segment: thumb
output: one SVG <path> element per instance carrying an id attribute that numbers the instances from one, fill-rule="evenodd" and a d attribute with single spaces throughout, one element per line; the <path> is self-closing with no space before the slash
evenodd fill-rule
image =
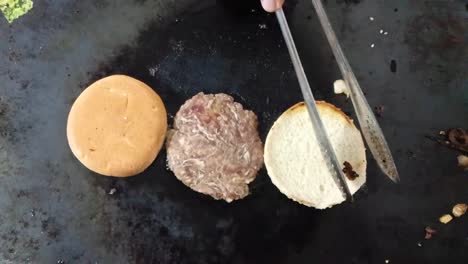
<path id="1" fill-rule="evenodd" d="M 262 7 L 268 12 L 274 12 L 282 7 L 284 0 L 261 0 Z"/>

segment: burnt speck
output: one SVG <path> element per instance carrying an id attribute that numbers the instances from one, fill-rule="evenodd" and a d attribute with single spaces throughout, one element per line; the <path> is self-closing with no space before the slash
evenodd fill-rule
<path id="1" fill-rule="evenodd" d="M 42 221 L 41 223 L 41 227 L 42 231 L 43 232 L 51 239 L 58 239 L 56 238 L 60 235 L 60 231 L 57 226 L 54 218 L 47 218 L 47 219 Z"/>
<path id="2" fill-rule="evenodd" d="M 358 4 L 362 1 L 360 0 L 344 0 L 343 2 L 348 5 L 353 4 Z"/>
<path id="3" fill-rule="evenodd" d="M 344 165 L 343 172 L 349 180 L 353 180 L 360 176 L 354 171 L 352 165 L 348 162 L 346 161 L 342 164 Z"/>
<path id="4" fill-rule="evenodd" d="M 382 117 L 384 111 L 384 107 L 383 105 L 379 105 L 375 107 L 374 106 L 374 110 L 375 114 L 379 117 Z"/>
<path id="5" fill-rule="evenodd" d="M 395 60 L 391 60 L 390 63 L 390 69 L 392 73 L 395 73 L 397 70 L 397 65 Z"/>
<path id="6" fill-rule="evenodd" d="M 169 235 L 169 231 L 167 227 L 163 226 L 159 228 L 159 235 L 163 237 L 167 237 Z"/>
<path id="7" fill-rule="evenodd" d="M 30 82 L 27 80 L 23 81 L 21 81 L 21 89 L 27 89 L 29 86 Z"/>
<path id="8" fill-rule="evenodd" d="M 394 12 L 398 12 L 398 8 L 394 8 Z"/>
<path id="9" fill-rule="evenodd" d="M 17 196 L 17 198 L 21 198 L 24 197 L 28 198 L 30 195 L 29 193 L 23 190 L 19 190 L 21 191 L 18 191 Z"/>

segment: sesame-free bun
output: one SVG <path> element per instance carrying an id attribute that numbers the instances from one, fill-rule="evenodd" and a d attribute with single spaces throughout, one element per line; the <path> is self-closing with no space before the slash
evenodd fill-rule
<path id="1" fill-rule="evenodd" d="M 332 177 L 321 154 L 310 120 L 306 105 L 302 103 L 298 103 L 287 110 L 278 118 L 270 130 L 265 143 L 264 160 L 268 173 L 274 185 L 284 194 L 291 199 L 308 206 L 320 209 L 331 207 L 344 201 L 342 194 Z M 316 102 L 319 113 L 332 146 L 336 153 L 337 158 L 341 167 L 347 160 L 359 177 L 353 180 L 345 179 L 350 190 L 353 194 L 366 182 L 366 158 L 364 142 L 359 131 L 355 126 L 350 118 L 339 109 L 328 103 L 320 101 Z"/>
<path id="2" fill-rule="evenodd" d="M 84 90 L 75 101 L 68 116 L 67 131 L 68 142 L 73 153 L 80 162 L 89 169 L 102 175 L 120 177 L 133 176 L 145 170 L 155 159 L 163 144 L 167 128 L 167 116 L 165 106 L 157 93 L 143 82 L 124 75 L 113 75 L 97 81 Z"/>

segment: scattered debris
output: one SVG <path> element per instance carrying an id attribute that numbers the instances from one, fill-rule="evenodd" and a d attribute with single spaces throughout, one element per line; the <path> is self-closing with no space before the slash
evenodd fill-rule
<path id="1" fill-rule="evenodd" d="M 453 129 L 449 129 L 446 131 L 448 140 L 452 144 L 459 148 L 466 150 L 464 151 L 468 151 L 468 134 L 464 129 L 460 128 L 455 128 Z"/>
<path id="2" fill-rule="evenodd" d="M 432 238 L 433 235 L 437 234 L 437 230 L 436 230 L 433 228 L 429 226 L 428 226 L 426 227 L 425 228 L 425 232 L 426 232 L 425 236 L 425 240 L 426 238 L 427 240 Z"/>
<path id="3" fill-rule="evenodd" d="M 339 79 L 341 80 L 336 80 L 333 85 L 334 89 L 334 93 L 336 94 L 340 94 L 342 93 L 346 94 L 347 98 L 349 98 L 350 94 L 350 92 L 344 80 Z"/>
<path id="4" fill-rule="evenodd" d="M 384 106 L 382 105 L 377 105 L 379 106 L 375 106 L 374 109 L 375 114 L 379 117 L 382 117 L 384 110 Z"/>
<path id="5" fill-rule="evenodd" d="M 259 24 L 259 28 L 262 29 L 267 29 L 267 25 L 265 24 Z"/>
<path id="6" fill-rule="evenodd" d="M 426 136 L 427 138 L 447 147 L 452 148 L 464 153 L 468 153 L 468 132 L 465 130 L 461 128 L 451 128 L 444 131 L 440 131 L 439 134 L 440 137 Z"/>
<path id="7" fill-rule="evenodd" d="M 345 175 L 348 179 L 352 181 L 359 177 L 359 174 L 358 174 L 354 171 L 352 165 L 348 162 L 346 160 L 343 164 L 344 166 L 343 170 L 342 170 Z"/>
<path id="8" fill-rule="evenodd" d="M 397 70 L 397 66 L 396 61 L 392 59 L 390 62 L 390 69 L 392 73 L 395 73 Z"/>
<path id="9" fill-rule="evenodd" d="M 422 243 L 418 241 L 417 244 L 418 247 L 422 247 Z"/>
<path id="10" fill-rule="evenodd" d="M 390 263 L 390 260 L 386 259 L 385 262 L 385 263 L 389 264 L 387 263 Z"/>
<path id="11" fill-rule="evenodd" d="M 376 47 L 375 46 L 375 44 L 373 43 L 369 46 L 372 48 Z"/>
<path id="12" fill-rule="evenodd" d="M 440 222 L 444 224 L 446 224 L 450 222 L 453 218 L 450 214 L 446 214 L 442 216 L 439 219 Z"/>
<path id="13" fill-rule="evenodd" d="M 386 31 L 382 34 L 387 35 L 388 35 L 388 32 Z"/>
<path id="14" fill-rule="evenodd" d="M 370 21 L 374 21 L 374 17 L 370 16 L 369 19 Z"/>
<path id="15" fill-rule="evenodd" d="M 57 264 L 64 264 L 65 262 L 61 259 L 60 258 L 57 262 Z"/>
<path id="16" fill-rule="evenodd" d="M 460 217 L 466 213 L 468 209 L 468 205 L 463 203 L 458 203 L 460 204 L 457 204 L 453 207 L 452 212 L 453 216 L 458 217 Z"/>
<path id="17" fill-rule="evenodd" d="M 464 155 L 459 155 L 457 158 L 458 162 L 458 166 L 464 169 L 464 170 L 468 170 L 468 157 Z"/>
<path id="18" fill-rule="evenodd" d="M 112 195 L 116 193 L 117 192 L 116 188 L 112 188 L 109 192 L 109 195 Z"/>
<path id="19" fill-rule="evenodd" d="M 149 73 L 150 76 L 155 77 L 156 73 L 159 71 L 159 67 L 157 66 L 153 66 L 155 67 L 151 67 L 148 69 Z"/>
<path id="20" fill-rule="evenodd" d="M 384 30 L 382 29 L 380 29 L 379 33 L 382 34 L 384 33 Z"/>

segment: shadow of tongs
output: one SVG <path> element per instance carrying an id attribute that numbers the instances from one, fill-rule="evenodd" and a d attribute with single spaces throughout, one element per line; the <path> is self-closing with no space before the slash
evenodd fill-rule
<path id="1" fill-rule="evenodd" d="M 320 0 L 312 0 L 321 24 L 324 30 L 338 64 L 344 80 L 349 91 L 350 97 L 364 137 L 371 152 L 381 170 L 395 183 L 399 181 L 399 175 L 390 150 L 380 127 L 365 97 L 353 72 L 341 48 Z M 314 98 L 304 71 L 283 10 L 280 9 L 275 12 L 288 48 L 298 79 L 300 86 L 312 123 L 314 129 L 314 133 L 319 143 L 320 148 L 329 169 L 332 173 L 334 179 L 337 185 L 341 187 L 343 195 L 347 198 L 352 198 L 343 173 L 325 131 L 317 110 Z"/>

